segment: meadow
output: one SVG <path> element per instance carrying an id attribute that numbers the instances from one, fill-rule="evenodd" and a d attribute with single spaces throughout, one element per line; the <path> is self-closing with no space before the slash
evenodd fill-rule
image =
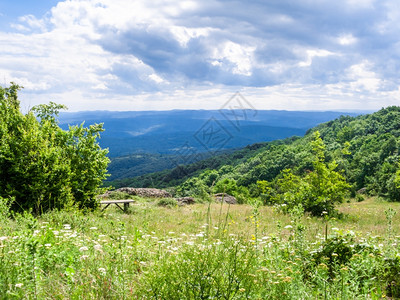
<path id="1" fill-rule="evenodd" d="M 343 214 L 341 218 L 315 217 L 304 215 L 301 207 L 297 207 L 288 214 L 281 214 L 277 208 L 261 206 L 257 203 L 250 205 L 233 205 L 210 203 L 187 206 L 159 206 L 154 200 L 138 198 L 136 204 L 131 206 L 128 215 L 112 207 L 104 211 L 84 213 L 73 208 L 46 213 L 37 218 L 27 213 L 9 217 L 3 207 L 0 223 L 0 299 L 383 299 L 395 299 L 400 297 L 400 203 L 388 203 L 375 198 L 369 198 L 362 202 L 343 203 L 338 208 Z"/>

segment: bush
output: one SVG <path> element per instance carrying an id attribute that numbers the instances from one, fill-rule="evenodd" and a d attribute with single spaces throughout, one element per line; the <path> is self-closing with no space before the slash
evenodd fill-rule
<path id="1" fill-rule="evenodd" d="M 356 194 L 355 198 L 357 202 L 361 202 L 365 200 L 365 197 L 364 196 L 360 194 Z"/>
<path id="2" fill-rule="evenodd" d="M 85 129 L 83 125 L 70 127 L 68 131 L 64 131 L 58 126 L 56 118 L 59 110 L 66 107 L 52 102 L 47 105 L 38 105 L 25 115 L 20 112 L 20 105 L 16 95 L 21 86 L 13 84 L 8 88 L 0 88 L 0 196 L 7 198 L 12 196 L 15 200 L 10 208 L 15 211 L 32 210 L 38 214 L 56 208 L 61 208 L 75 204 L 82 208 L 94 208 L 97 204 L 95 197 L 102 182 L 106 177 L 106 170 L 109 160 L 106 156 L 108 150 L 102 150 L 98 144 L 97 139 L 103 130 L 102 125 L 92 125 Z"/>
<path id="3" fill-rule="evenodd" d="M 384 281 L 386 285 L 387 296 L 392 297 L 397 299 L 400 298 L 400 256 L 395 256 L 397 257 L 386 258 L 384 261 L 384 267 L 380 270 L 383 274 L 382 275 Z"/>
<path id="4" fill-rule="evenodd" d="M 157 201 L 157 205 L 159 206 L 163 206 L 168 207 L 170 208 L 178 206 L 177 205 L 177 201 L 173 198 L 162 198 Z"/>
<path id="5" fill-rule="evenodd" d="M 0 220 L 4 220 L 8 218 L 10 215 L 10 208 L 14 200 L 15 199 L 8 199 L 0 197 Z"/>

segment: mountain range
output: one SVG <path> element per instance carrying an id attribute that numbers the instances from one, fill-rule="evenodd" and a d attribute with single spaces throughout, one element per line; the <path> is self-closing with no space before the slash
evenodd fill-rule
<path id="1" fill-rule="evenodd" d="M 355 116 L 361 114 L 356 112 L 332 112 L 257 110 L 173 110 L 169 111 L 129 111 L 125 112 L 109 111 L 64 112 L 59 115 L 60 128 L 67 129 L 69 125 L 76 125 L 85 122 L 85 126 L 96 123 L 103 123 L 105 131 L 101 135 L 99 142 L 102 148 L 108 148 L 111 161 L 109 171 L 111 175 L 110 180 L 132 177 L 191 163 L 213 156 L 218 153 L 241 148 L 255 143 L 272 141 L 293 136 L 303 136 L 309 128 L 336 118 L 342 115 Z"/>

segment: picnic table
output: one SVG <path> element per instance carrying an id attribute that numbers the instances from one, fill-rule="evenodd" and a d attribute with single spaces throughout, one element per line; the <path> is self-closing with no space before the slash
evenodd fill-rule
<path id="1" fill-rule="evenodd" d="M 103 211 L 112 204 L 114 204 L 124 212 L 127 213 L 129 206 L 130 203 L 134 203 L 136 201 L 132 199 L 126 199 L 124 200 L 106 200 L 100 201 L 100 205 L 101 204 L 107 205 L 101 210 Z M 122 207 L 118 204 L 123 204 L 123 209 Z"/>

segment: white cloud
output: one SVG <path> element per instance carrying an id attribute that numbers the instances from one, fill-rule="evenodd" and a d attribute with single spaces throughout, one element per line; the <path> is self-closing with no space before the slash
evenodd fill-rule
<path id="1" fill-rule="evenodd" d="M 231 70 L 233 74 L 238 74 L 248 76 L 252 75 L 253 57 L 254 47 L 246 46 L 241 45 L 230 41 L 224 43 L 214 50 L 214 54 L 212 58 L 213 59 L 212 64 L 218 66 Z M 228 63 L 227 67 L 223 62 L 224 60 Z"/>
<path id="2" fill-rule="evenodd" d="M 357 38 L 355 38 L 351 33 L 349 34 L 344 34 L 339 37 L 338 38 L 337 40 L 340 45 L 345 45 L 343 46 L 351 45 L 355 44 L 357 42 Z"/>
<path id="3" fill-rule="evenodd" d="M 164 79 L 163 79 L 159 76 L 157 74 L 153 73 L 154 74 L 149 75 L 149 78 L 157 83 L 161 83 L 164 82 Z"/>
<path id="4" fill-rule="evenodd" d="M 22 16 L 12 25 L 16 32 L 0 32 L 0 78 L 19 83 L 25 86 L 23 94 L 27 103 L 45 101 L 49 98 L 64 102 L 74 110 L 87 109 L 126 109 L 219 108 L 219 99 L 227 97 L 237 90 L 245 91 L 261 108 L 300 109 L 346 107 L 360 105 L 359 98 L 368 103 L 390 103 L 398 98 L 400 65 L 397 61 L 400 42 L 398 35 L 400 9 L 394 0 L 371 1 L 340 0 L 333 6 L 328 0 L 317 4 L 313 1 L 294 2 L 283 0 L 278 2 L 202 1 L 185 1 L 163 0 L 149 1 L 101 0 L 71 0 L 59 2 L 43 19 L 30 15 Z"/>
<path id="5" fill-rule="evenodd" d="M 326 50 L 320 49 L 314 50 L 316 49 L 309 49 L 311 50 L 306 50 L 306 60 L 304 61 L 299 62 L 298 65 L 301 67 L 308 67 L 312 65 L 313 58 L 316 57 L 325 57 L 335 54 L 331 52 Z"/>

